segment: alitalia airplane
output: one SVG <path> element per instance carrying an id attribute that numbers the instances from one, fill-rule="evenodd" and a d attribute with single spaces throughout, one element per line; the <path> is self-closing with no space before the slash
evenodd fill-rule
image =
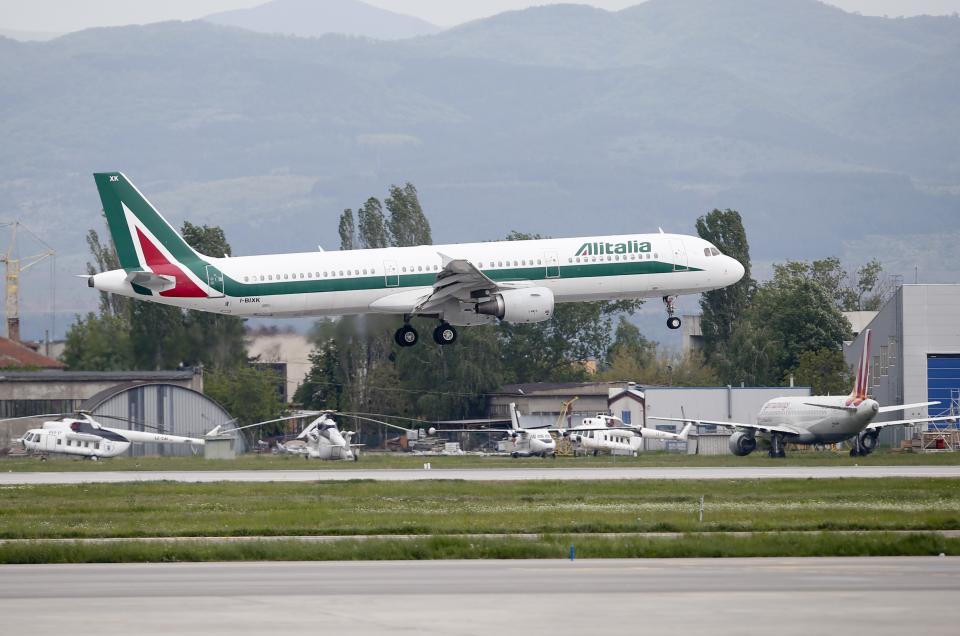
<path id="1" fill-rule="evenodd" d="M 671 330 L 681 326 L 674 308 L 675 296 L 718 289 L 738 282 L 745 272 L 741 264 L 699 237 L 663 233 L 519 241 L 509 241 L 266 255 L 228 258 L 201 254 L 193 250 L 121 172 L 95 173 L 94 177 L 122 268 L 89 276 L 88 287 L 141 300 L 233 316 L 325 316 L 376 313 L 402 316 L 403 323 L 394 335 L 399 347 L 416 345 L 419 335 L 409 322 L 415 315 L 438 319 L 432 338 L 441 346 L 457 339 L 456 326 L 475 326 L 502 320 L 515 323 L 541 322 L 552 318 L 555 303 L 662 297 Z"/>

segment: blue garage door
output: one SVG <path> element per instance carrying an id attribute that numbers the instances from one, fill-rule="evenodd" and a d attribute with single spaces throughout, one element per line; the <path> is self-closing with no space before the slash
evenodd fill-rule
<path id="1" fill-rule="evenodd" d="M 929 406 L 928 411 L 930 416 L 956 414 L 958 406 L 957 401 L 960 396 L 960 354 L 928 354 L 928 401 L 940 401 L 939 405 Z"/>

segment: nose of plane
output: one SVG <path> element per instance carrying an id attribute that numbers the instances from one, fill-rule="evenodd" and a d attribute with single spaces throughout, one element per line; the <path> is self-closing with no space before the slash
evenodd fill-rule
<path id="1" fill-rule="evenodd" d="M 745 267 L 738 261 L 730 256 L 725 257 L 727 262 L 724 267 L 725 274 L 729 275 L 729 284 L 735 283 L 741 280 L 745 273 Z"/>

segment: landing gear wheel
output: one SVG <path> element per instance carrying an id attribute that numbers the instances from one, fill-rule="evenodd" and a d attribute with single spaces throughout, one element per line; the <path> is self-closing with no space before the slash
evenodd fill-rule
<path id="1" fill-rule="evenodd" d="M 667 325 L 669 329 L 673 330 L 678 329 L 681 325 L 681 320 L 674 315 L 676 311 L 675 306 L 675 296 L 664 296 L 662 297 L 668 316 Z"/>
<path id="2" fill-rule="evenodd" d="M 446 322 L 442 322 L 433 332 L 433 338 L 436 343 L 440 345 L 446 345 L 451 344 L 457 340 L 457 332 L 455 328 Z"/>
<path id="3" fill-rule="evenodd" d="M 409 325 L 404 325 L 395 332 L 395 342 L 401 347 L 409 347 L 415 345 L 418 341 L 419 337 L 417 331 Z"/>

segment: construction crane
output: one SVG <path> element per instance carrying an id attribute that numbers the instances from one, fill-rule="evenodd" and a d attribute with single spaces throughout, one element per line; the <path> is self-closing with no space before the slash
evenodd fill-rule
<path id="1" fill-rule="evenodd" d="M 5 303 L 6 313 L 7 337 L 12 340 L 20 342 L 19 297 L 19 285 L 20 275 L 25 271 L 44 260 L 55 255 L 55 251 L 46 243 L 19 221 L 0 223 L 0 227 L 11 227 L 11 236 L 7 251 L 0 259 L 6 267 Z M 21 258 L 16 255 L 16 242 L 18 232 L 21 228 L 47 249 L 37 254 L 27 257 Z"/>
<path id="2" fill-rule="evenodd" d="M 568 420 L 572 415 L 572 406 L 580 397 L 575 395 L 572 399 L 561 402 L 561 408 L 554 428 L 562 429 L 571 428 L 573 422 Z M 568 437 L 561 437 L 556 446 L 556 455 L 565 456 L 571 456 L 574 454 L 571 442 Z"/>

